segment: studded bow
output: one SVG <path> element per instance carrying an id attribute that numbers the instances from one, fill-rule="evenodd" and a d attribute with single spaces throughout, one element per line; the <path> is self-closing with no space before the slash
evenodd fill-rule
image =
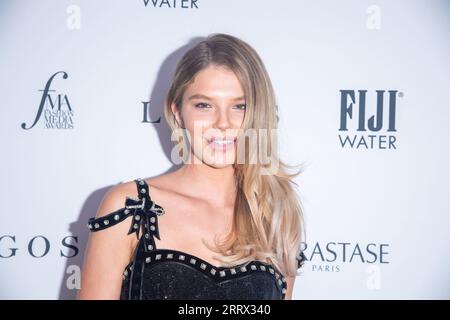
<path id="1" fill-rule="evenodd" d="M 163 215 L 165 213 L 164 209 L 153 201 L 148 199 L 144 197 L 139 199 L 132 198 L 130 197 L 126 197 L 125 210 L 133 209 L 132 222 L 128 234 L 135 232 L 138 239 L 139 237 L 142 221 L 145 221 L 144 227 L 144 231 L 149 237 L 153 234 L 160 240 L 158 224 L 157 221 L 157 216 Z"/>

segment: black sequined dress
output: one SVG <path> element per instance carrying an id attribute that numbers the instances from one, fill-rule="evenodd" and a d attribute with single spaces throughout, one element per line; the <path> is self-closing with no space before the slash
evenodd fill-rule
<path id="1" fill-rule="evenodd" d="M 191 300 L 203 299 L 208 300 L 226 300 L 241 299 L 268 300 L 284 299 L 286 291 L 286 281 L 284 276 L 271 264 L 255 260 L 231 267 L 217 267 L 200 258 L 182 251 L 170 249 L 156 249 L 154 237 L 160 238 L 158 226 L 158 216 L 165 214 L 163 208 L 151 200 L 148 185 L 142 178 L 135 179 L 138 190 L 138 198 L 127 197 L 123 208 L 99 218 L 90 218 L 88 224 L 89 229 L 94 232 L 113 226 L 130 217 L 131 224 L 128 234 L 135 233 L 139 240 L 132 260 L 126 267 L 124 271 L 120 299 L 124 300 L 139 299 L 152 299 L 161 300 L 165 299 L 178 300 L 182 299 Z M 298 267 L 301 267 L 303 260 L 298 260 Z M 143 235 L 139 235 L 142 225 Z"/>

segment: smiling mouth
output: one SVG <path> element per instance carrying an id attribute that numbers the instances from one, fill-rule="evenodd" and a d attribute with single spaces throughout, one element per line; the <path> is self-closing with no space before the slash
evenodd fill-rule
<path id="1" fill-rule="evenodd" d="M 225 146 L 233 144 L 236 142 L 237 138 L 233 138 L 221 139 L 213 137 L 214 138 L 208 139 L 207 140 L 208 144 L 211 144 L 221 146 Z"/>

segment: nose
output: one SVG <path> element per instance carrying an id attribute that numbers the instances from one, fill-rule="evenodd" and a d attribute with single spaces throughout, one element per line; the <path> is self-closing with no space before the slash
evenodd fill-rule
<path id="1" fill-rule="evenodd" d="M 216 123 L 215 127 L 219 129 L 224 130 L 228 128 L 230 128 L 230 123 L 229 116 L 228 116 L 226 108 L 222 108 L 219 112 L 217 116 Z"/>

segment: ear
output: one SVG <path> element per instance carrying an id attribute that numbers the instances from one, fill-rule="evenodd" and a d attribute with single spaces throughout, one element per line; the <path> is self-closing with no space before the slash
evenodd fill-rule
<path id="1" fill-rule="evenodd" d="M 178 109 L 176 106 L 175 102 L 174 101 L 171 105 L 171 110 L 176 120 L 176 123 L 177 121 L 179 127 L 183 127 L 181 125 L 182 123 L 179 110 Z"/>

